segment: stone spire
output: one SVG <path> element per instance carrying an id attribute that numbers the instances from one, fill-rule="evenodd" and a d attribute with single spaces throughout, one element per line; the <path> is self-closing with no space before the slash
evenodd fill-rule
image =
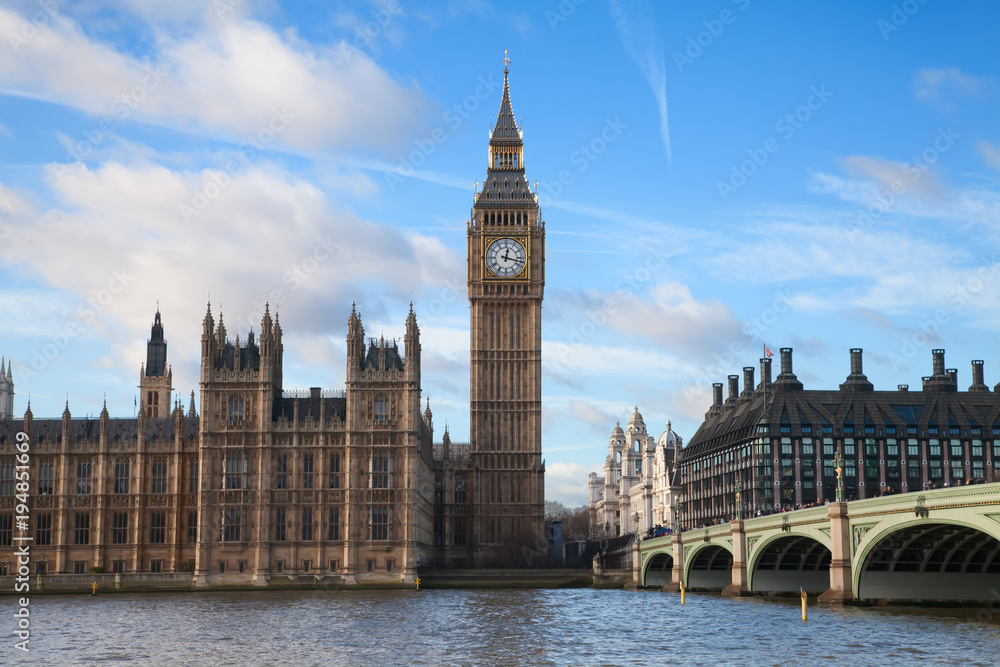
<path id="1" fill-rule="evenodd" d="M 157 305 L 153 323 L 151 329 L 150 337 L 147 342 L 147 359 L 145 365 L 144 372 L 147 377 L 160 377 L 165 375 L 166 369 L 167 344 L 164 338 L 164 332 L 160 312 Z"/>
<path id="2" fill-rule="evenodd" d="M 30 435 L 31 433 L 31 427 L 33 419 L 33 414 L 31 410 L 30 401 L 30 394 L 29 396 L 26 411 L 24 417 L 24 425 L 23 430 Z"/>
<path id="3" fill-rule="evenodd" d="M 523 135 L 514 116 L 509 92 L 508 71 L 509 59 L 504 53 L 504 86 L 500 108 L 490 136 L 487 175 L 481 191 L 476 196 L 475 209 L 489 209 L 489 223 L 484 220 L 482 224 L 516 224 L 518 214 L 515 209 L 537 208 L 536 195 L 530 191 L 524 170 Z M 527 223 L 522 215 L 522 225 Z M 505 223 L 503 218 L 504 214 L 508 215 Z M 515 220 L 509 219 L 514 212 Z"/>
<path id="4" fill-rule="evenodd" d="M 7 363 L 5 358 L 0 358 L 0 419 L 7 419 L 13 417 L 13 408 L 14 386 L 12 375 L 12 361 Z M 4 369 L 6 363 L 6 372 Z"/>
<path id="5" fill-rule="evenodd" d="M 190 400 L 188 412 L 188 418 L 196 418 L 197 416 L 195 405 L 195 393 L 192 389 L 190 396 Z"/>

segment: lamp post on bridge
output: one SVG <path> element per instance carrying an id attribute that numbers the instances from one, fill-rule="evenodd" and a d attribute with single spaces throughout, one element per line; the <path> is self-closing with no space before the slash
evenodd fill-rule
<path id="1" fill-rule="evenodd" d="M 741 499 L 742 485 L 737 472 L 737 477 L 735 485 L 736 518 L 737 521 L 743 521 L 743 511 Z"/>
<path id="2" fill-rule="evenodd" d="M 836 492 L 836 502 L 840 503 L 844 501 L 844 486 L 843 475 L 844 459 L 840 448 L 838 448 L 834 460 L 837 481 Z"/>
<path id="3" fill-rule="evenodd" d="M 638 526 L 639 528 L 640 517 L 636 509 L 633 517 L 635 526 L 636 543 L 639 539 Z"/>

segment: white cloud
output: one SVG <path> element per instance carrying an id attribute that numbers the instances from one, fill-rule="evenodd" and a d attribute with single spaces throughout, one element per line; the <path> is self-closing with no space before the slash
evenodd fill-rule
<path id="1" fill-rule="evenodd" d="M 134 166 L 111 162 L 93 170 L 81 165 L 57 178 L 57 167 L 48 165 L 49 185 L 61 205 L 42 211 L 7 187 L 0 185 L 0 225 L 5 241 L 0 247 L 0 258 L 7 267 L 71 296 L 71 304 L 106 295 L 97 318 L 82 318 L 75 309 L 66 316 L 84 327 L 99 327 L 116 348 L 121 368 L 129 368 L 144 356 L 143 345 L 158 298 L 170 339 L 184 343 L 171 348 L 171 362 L 187 368 L 188 377 L 178 378 L 179 387 L 194 384 L 199 352 L 197 344 L 208 291 L 217 310 L 221 300 L 229 333 L 245 336 L 251 315 L 259 322 L 259 303 L 269 292 L 273 313 L 278 303 L 285 330 L 306 338 L 344 329 L 352 291 L 379 306 L 383 298 L 405 304 L 406 294 L 393 294 L 393 289 L 422 290 L 459 271 L 460 260 L 435 239 L 406 233 L 370 222 L 337 207 L 321 191 L 267 163 L 259 163 L 236 176 L 211 204 L 186 224 L 178 213 L 178 203 L 191 201 L 192 193 L 211 180 L 211 171 L 176 171 L 154 164 Z M 306 344 L 328 346 L 319 339 L 303 338 Z M 409 276 L 404 287 L 398 279 L 399 274 Z M 374 293 L 388 296 L 367 296 L 371 285 Z"/>
<path id="2" fill-rule="evenodd" d="M 918 99 L 925 101 L 936 101 L 953 97 L 958 94 L 965 95 L 975 95 L 991 84 L 992 80 L 987 77 L 979 77 L 965 73 L 955 67 L 945 67 L 943 68 L 925 68 L 918 70 L 914 77 L 915 94 Z"/>
<path id="3" fill-rule="evenodd" d="M 943 186 L 935 173 L 928 168 L 902 161 L 891 161 L 875 157 L 852 155 L 842 159 L 841 163 L 849 174 L 855 177 L 866 178 L 876 182 L 883 191 L 890 191 L 898 194 L 907 193 L 926 198 L 939 198 L 943 196 Z"/>
<path id="4" fill-rule="evenodd" d="M 740 322 L 726 305 L 714 298 L 699 301 L 693 297 L 688 286 L 675 281 L 663 281 L 650 287 L 645 295 L 638 296 L 631 293 L 611 292 L 566 293 L 559 296 L 563 308 L 562 319 L 571 324 L 575 336 L 579 337 L 592 330 L 599 331 L 604 327 L 654 343 L 658 349 L 668 349 L 689 354 L 697 358 L 707 356 L 709 348 L 718 347 L 719 341 L 730 341 L 739 334 Z"/>
<path id="5" fill-rule="evenodd" d="M 651 6 L 646 0 L 636 3 L 630 3 L 628 9 L 618 0 L 611 0 L 610 6 L 612 18 L 620 40 L 626 53 L 634 62 L 648 83 L 655 99 L 660 118 L 660 132 L 668 163 L 672 165 L 672 156 L 665 85 L 666 81 L 664 56 Z"/>
<path id="6" fill-rule="evenodd" d="M 588 476 L 591 470 L 584 466 L 573 462 L 555 462 L 546 464 L 545 479 L 545 492 L 546 500 L 554 500 L 562 503 L 568 507 L 573 508 L 585 505 L 589 503 Z"/>
<path id="7" fill-rule="evenodd" d="M 1000 170 L 1000 150 L 987 142 L 982 141 L 977 144 L 977 148 L 980 154 L 987 163 L 994 169 Z"/>
<path id="8" fill-rule="evenodd" d="M 430 107 L 416 83 L 396 81 L 359 50 L 345 41 L 321 47 L 308 43 L 291 30 L 278 34 L 264 24 L 235 17 L 178 39 L 158 31 L 151 55 L 141 59 L 89 38 L 73 20 L 59 14 L 32 39 L 12 50 L 0 50 L 0 87 L 7 94 L 35 98 L 74 107 L 92 115 L 120 122 L 125 118 L 240 141 L 251 136 L 266 135 L 275 115 L 288 116 L 288 125 L 273 138 L 276 146 L 312 155 L 339 149 L 394 150 L 422 128 Z M 19 31 L 24 18 L 11 10 L 0 9 L 0 35 Z"/>

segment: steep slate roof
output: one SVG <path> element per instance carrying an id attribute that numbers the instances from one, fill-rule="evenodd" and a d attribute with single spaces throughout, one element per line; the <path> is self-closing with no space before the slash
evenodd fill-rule
<path id="1" fill-rule="evenodd" d="M 63 427 L 63 419 L 32 419 L 28 435 L 33 443 L 50 442 L 61 442 Z M 97 442 L 100 438 L 100 419 L 85 418 L 81 419 L 70 419 L 68 432 L 70 447 L 77 442 Z M 138 418 L 113 418 L 108 420 L 108 442 L 133 442 L 137 441 L 138 425 Z M 176 433 L 176 420 L 172 417 L 146 419 L 145 430 L 146 441 L 159 440 L 173 440 Z M 24 426 L 23 418 L 0 420 L 0 444 L 13 439 Z M 181 436 L 186 440 L 195 440 L 199 433 L 199 419 L 184 417 Z"/>
<path id="2" fill-rule="evenodd" d="M 780 426 L 787 425 L 790 433 L 802 434 L 802 425 L 809 424 L 813 437 L 823 437 L 823 426 L 831 426 L 833 435 L 843 436 L 845 426 L 853 426 L 853 437 L 866 437 L 865 426 L 874 429 L 870 435 L 883 436 L 887 426 L 895 426 L 897 435 L 905 438 L 908 425 L 916 427 L 918 436 L 927 437 L 929 427 L 939 427 L 938 436 L 947 439 L 951 428 L 958 428 L 961 436 L 967 436 L 973 427 L 1000 428 L 1000 394 L 988 390 L 958 391 L 954 380 L 937 375 L 926 378 L 922 391 L 895 390 L 883 391 L 868 389 L 873 386 L 862 373 L 852 373 L 839 390 L 803 390 L 799 382 L 769 382 L 767 386 L 767 405 L 765 411 L 763 383 L 759 384 L 748 398 L 729 399 L 720 406 L 713 406 L 683 452 L 685 459 L 723 449 L 754 437 L 757 425 L 766 417 L 770 435 L 780 434 Z"/>

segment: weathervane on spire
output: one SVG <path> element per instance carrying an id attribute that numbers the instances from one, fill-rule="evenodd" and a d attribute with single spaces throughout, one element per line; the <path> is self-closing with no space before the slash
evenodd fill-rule
<path id="1" fill-rule="evenodd" d="M 508 51 L 506 48 L 504 52 L 505 56 L 502 62 L 504 65 L 504 72 L 507 73 L 510 60 L 508 56 Z"/>

